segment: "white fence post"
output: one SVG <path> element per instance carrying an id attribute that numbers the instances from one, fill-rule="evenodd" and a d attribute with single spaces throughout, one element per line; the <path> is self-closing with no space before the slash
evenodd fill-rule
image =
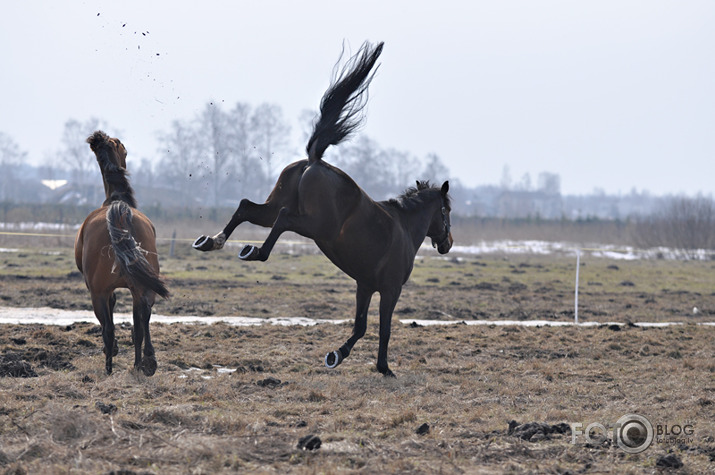
<path id="1" fill-rule="evenodd" d="M 576 250 L 577 258 L 576 269 L 575 288 L 574 311 L 575 324 L 579 324 L 578 315 L 578 298 L 579 280 L 580 258 L 580 248 Z"/>

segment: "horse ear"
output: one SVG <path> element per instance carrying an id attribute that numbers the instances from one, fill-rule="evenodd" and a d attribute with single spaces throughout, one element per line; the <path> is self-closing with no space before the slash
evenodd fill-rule
<path id="1" fill-rule="evenodd" d="M 442 186 L 441 191 L 443 195 L 446 195 L 448 193 L 449 189 L 449 182 L 447 181 L 445 181 Z"/>

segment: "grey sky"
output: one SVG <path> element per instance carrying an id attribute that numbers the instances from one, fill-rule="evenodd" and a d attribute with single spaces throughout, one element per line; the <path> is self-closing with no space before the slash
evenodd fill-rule
<path id="1" fill-rule="evenodd" d="M 167 130 L 173 119 L 189 119 L 210 100 L 231 107 L 237 102 L 280 104 L 295 133 L 295 155 L 284 157 L 284 164 L 301 155 L 299 112 L 317 108 L 344 39 L 354 52 L 364 40 L 386 42 L 380 69 L 371 87 L 367 123 L 362 131 L 384 147 L 410 151 L 420 157 L 435 152 L 465 185 L 498 184 L 505 164 L 509 166 L 513 182 L 530 172 L 533 184 L 541 171 L 559 173 L 565 193 L 586 194 L 599 187 L 610 193 L 650 190 L 653 194 L 715 192 L 715 1 L 702 1 L 302 1 L 160 2 L 143 0 L 115 2 L 42 1 L 10 2 L 0 17 L 0 131 L 12 137 L 37 165 L 59 149 L 64 122 L 71 118 L 83 121 L 94 115 L 107 121 L 127 146 L 131 158 L 157 158 L 157 131 Z"/>

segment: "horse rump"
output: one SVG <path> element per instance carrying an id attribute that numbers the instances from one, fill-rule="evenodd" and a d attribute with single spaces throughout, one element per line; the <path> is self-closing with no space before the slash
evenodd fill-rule
<path id="1" fill-rule="evenodd" d="M 169 292 L 164 282 L 145 257 L 146 252 L 134 238 L 132 224 L 133 214 L 130 206 L 122 201 L 114 201 L 109 205 L 106 215 L 107 225 L 112 246 L 115 256 L 115 262 L 119 267 L 122 275 L 127 279 L 128 283 L 135 287 L 149 289 L 165 299 L 169 296 Z"/>

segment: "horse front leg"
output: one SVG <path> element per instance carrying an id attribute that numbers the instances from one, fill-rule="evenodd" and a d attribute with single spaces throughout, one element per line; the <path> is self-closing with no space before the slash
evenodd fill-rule
<path id="1" fill-rule="evenodd" d="M 338 366 L 344 359 L 348 357 L 353 347 L 358 340 L 363 337 L 366 331 L 367 323 L 367 319 L 369 306 L 373 292 L 365 289 L 358 284 L 356 296 L 356 313 L 354 326 L 352 335 L 339 349 L 328 353 L 325 357 L 325 366 L 332 369 Z"/>
<path id="2" fill-rule="evenodd" d="M 389 369 L 387 361 L 387 353 L 391 330 L 391 321 L 394 309 L 401 293 L 401 288 L 380 292 L 380 319 L 379 342 L 379 348 L 377 362 L 377 370 L 387 377 L 395 377 L 394 373 Z"/>
<path id="3" fill-rule="evenodd" d="M 191 247 L 201 251 L 210 251 L 222 249 L 228 239 L 238 225 L 247 221 L 260 226 L 267 227 L 271 227 L 275 221 L 280 210 L 280 206 L 271 201 L 261 204 L 257 204 L 247 199 L 243 199 L 229 222 L 222 231 L 212 237 L 203 235 L 196 239 Z"/>

